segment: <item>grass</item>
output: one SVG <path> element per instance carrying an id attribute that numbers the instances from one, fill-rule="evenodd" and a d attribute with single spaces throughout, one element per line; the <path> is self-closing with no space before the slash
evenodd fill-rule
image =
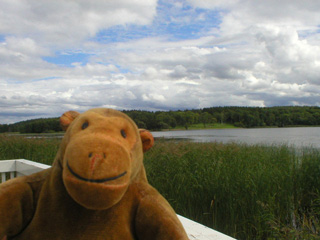
<path id="1" fill-rule="evenodd" d="M 17 159 L 26 159 L 46 164 L 51 165 L 54 159 L 59 147 L 61 139 L 57 138 L 26 138 L 22 136 L 9 136 L 1 133 L 0 138 L 0 159 L 4 160 Z"/>
<path id="2" fill-rule="evenodd" d="M 320 212 L 320 149 L 307 148 L 299 150 L 286 146 L 267 146 L 259 145 L 251 146 L 240 144 L 201 143 L 157 141 L 155 145 L 145 156 L 145 165 L 150 183 L 166 197 L 177 213 L 182 215 L 239 239 L 264 239 L 268 240 L 283 239 L 320 239 L 320 226 L 319 222 Z M 10 159 L 23 158 L 44 163 L 51 164 L 58 149 L 60 139 L 27 139 L 20 137 L 11 137 L 0 135 L 0 159 Z"/>
<path id="3" fill-rule="evenodd" d="M 156 147 L 150 150 L 146 155 L 145 163 L 150 183 L 158 189 L 169 201 L 177 212 L 187 217 L 239 239 L 280 239 L 302 239 L 295 235 L 311 233 L 319 238 L 320 225 L 310 224 L 309 229 L 303 221 L 305 219 L 314 219 L 314 221 L 319 219 L 320 211 L 315 209 L 320 198 L 319 192 L 320 188 L 320 151 L 313 149 L 304 149 L 299 152 L 286 146 L 253 146 L 234 144 L 204 143 L 192 143 L 182 142 L 176 143 L 158 142 Z M 294 232 L 295 237 L 291 238 L 290 232 Z M 291 231 L 282 231 L 287 228 Z"/>

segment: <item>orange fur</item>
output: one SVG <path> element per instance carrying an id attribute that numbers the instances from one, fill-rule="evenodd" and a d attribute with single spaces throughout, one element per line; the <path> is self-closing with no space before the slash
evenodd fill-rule
<path id="1" fill-rule="evenodd" d="M 160 240 L 169 239 L 188 239 L 186 234 L 174 211 L 166 200 L 148 183 L 143 164 L 143 153 L 153 146 L 154 140 L 150 132 L 143 129 L 139 130 L 135 124 L 127 115 L 114 110 L 101 108 L 90 110 L 82 114 L 75 112 L 66 112 L 61 116 L 60 121 L 66 132 L 52 167 L 41 172 L 25 177 L 16 178 L 0 185 L 0 239 L 4 236 L 8 236 L 8 240 L 13 239 L 49 239 L 97 239 L 122 239 L 126 240 L 137 239 L 143 240 L 148 239 Z"/>

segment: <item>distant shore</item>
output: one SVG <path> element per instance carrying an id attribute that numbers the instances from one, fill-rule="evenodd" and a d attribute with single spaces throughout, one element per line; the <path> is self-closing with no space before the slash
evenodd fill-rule
<path id="1" fill-rule="evenodd" d="M 189 126 L 186 130 L 186 128 L 182 126 L 178 126 L 174 128 L 165 129 L 159 130 L 154 130 L 157 131 L 182 131 L 193 130 L 220 129 L 241 129 L 244 127 L 238 127 L 231 124 L 221 124 L 215 123 L 217 124 L 209 124 L 204 127 L 203 124 L 196 124 Z M 276 126 L 264 126 L 245 128 L 248 129 L 267 128 L 287 128 L 306 127 L 320 127 L 320 125 L 289 125 L 287 126 L 282 127 Z"/>

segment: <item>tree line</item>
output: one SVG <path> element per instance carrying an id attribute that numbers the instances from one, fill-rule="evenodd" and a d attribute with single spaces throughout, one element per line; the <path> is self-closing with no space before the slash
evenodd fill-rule
<path id="1" fill-rule="evenodd" d="M 312 107 L 306 106 L 302 107 L 292 106 L 288 107 L 214 107 L 199 109 L 179 111 L 158 111 L 154 112 L 137 110 L 123 111 L 135 121 L 139 128 L 145 128 L 151 130 L 173 129 L 178 127 L 187 129 L 194 124 L 201 124 L 205 127 L 209 124 L 213 124 L 224 123 L 231 124 L 237 127 L 249 128 L 258 127 L 275 127 L 298 126 L 309 126 L 320 125 L 320 107 Z M 45 119 L 36 119 L 24 121 L 12 124 L 0 124 L 0 132 L 40 133 L 53 132 L 57 132 L 61 131 L 59 123 L 59 118 L 49 118 Z"/>
<path id="2" fill-rule="evenodd" d="M 286 106 L 284 107 L 213 107 L 201 109 L 180 111 L 157 112 L 135 111 L 125 111 L 137 124 L 140 127 L 155 130 L 167 129 L 174 128 L 178 126 L 187 128 L 193 124 L 203 124 L 205 128 L 207 124 L 226 123 L 231 124 L 237 127 L 249 128 L 258 127 L 275 127 L 298 126 L 309 126 L 320 125 L 320 107 L 308 107 Z"/>
<path id="3" fill-rule="evenodd" d="M 35 119 L 23 121 L 12 124 L 1 124 L 0 127 L 0 131 L 1 133 L 8 132 L 31 133 L 49 133 L 62 131 L 61 126 L 60 128 L 59 118 L 41 118 L 39 119 Z"/>

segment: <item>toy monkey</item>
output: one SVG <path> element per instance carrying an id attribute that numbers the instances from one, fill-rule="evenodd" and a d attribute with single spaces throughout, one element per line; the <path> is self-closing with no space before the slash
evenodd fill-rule
<path id="1" fill-rule="evenodd" d="M 0 239 L 6 236 L 8 240 L 55 240 L 60 239 L 75 240 L 132 240 L 184 240 L 188 238 L 182 225 L 168 202 L 148 183 L 143 162 L 143 153 L 153 146 L 154 141 L 150 132 L 146 130 L 139 130 L 134 122 L 126 115 L 118 111 L 110 109 L 99 108 L 90 110 L 82 114 L 72 111 L 64 113 L 59 120 L 66 132 L 52 167 L 29 176 L 19 177 L 0 184 Z"/>

